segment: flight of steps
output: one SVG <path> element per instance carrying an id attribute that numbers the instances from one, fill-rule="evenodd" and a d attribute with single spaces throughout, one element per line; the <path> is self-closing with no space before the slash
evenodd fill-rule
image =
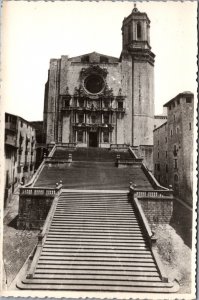
<path id="1" fill-rule="evenodd" d="M 83 148 L 79 147 L 74 149 L 66 148 L 57 148 L 54 154 L 53 153 L 53 158 L 61 159 L 66 158 L 64 159 L 68 158 L 68 153 L 72 154 L 73 161 L 103 161 L 103 162 L 107 161 L 111 161 L 115 162 L 116 160 L 117 155 L 120 155 L 121 160 L 122 159 L 133 159 L 133 157 L 131 153 L 130 153 L 128 149 L 126 150 L 114 151 L 107 148 L 91 148 L 93 147 Z"/>
<path id="2" fill-rule="evenodd" d="M 36 267 L 35 273 L 32 279 L 25 279 L 17 285 L 19 289 L 32 290 L 96 291 L 111 292 L 147 292 L 159 293 L 176 292 L 176 287 L 171 283 L 164 283 L 162 282 L 150 249 L 134 210 L 132 206 L 129 202 L 127 193 L 118 191 L 97 192 L 78 192 L 62 192 L 57 204 L 55 212 L 50 225 L 49 231 Z"/>
<path id="3" fill-rule="evenodd" d="M 56 182 L 62 180 L 63 188 L 76 189 L 94 189 L 92 190 L 101 189 L 124 189 L 128 189 L 130 181 L 137 185 L 137 188 L 148 189 L 153 189 L 148 179 L 142 170 L 140 165 L 135 165 L 125 168 L 118 168 L 114 166 L 114 163 L 106 162 L 99 162 L 93 161 L 89 162 L 85 161 L 86 162 L 80 161 L 82 162 L 74 162 L 69 166 L 60 167 L 55 165 L 50 166 L 46 165 L 43 169 L 38 179 L 35 184 L 36 187 L 50 187 L 54 186 Z"/>

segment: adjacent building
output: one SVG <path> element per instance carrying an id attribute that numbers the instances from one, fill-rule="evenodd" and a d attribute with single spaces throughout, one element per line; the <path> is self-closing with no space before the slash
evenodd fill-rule
<path id="1" fill-rule="evenodd" d="M 61 143 L 76 143 L 78 147 L 104 147 L 109 148 L 111 144 L 125 144 L 130 145 L 139 149 L 142 145 L 142 154 L 146 152 L 150 152 L 153 145 L 154 111 L 154 60 L 155 56 L 151 50 L 150 41 L 150 21 L 146 13 L 139 12 L 136 6 L 130 15 L 123 20 L 122 29 L 122 37 L 123 41 L 121 54 L 119 58 L 106 55 L 94 52 L 70 58 L 64 55 L 59 59 L 51 59 L 48 75 L 48 80 L 45 87 L 44 112 L 44 131 L 46 138 L 46 144 Z"/>
<path id="2" fill-rule="evenodd" d="M 164 105 L 167 109 L 167 121 L 160 126 L 154 129 L 154 174 L 158 181 L 164 186 L 168 187 L 172 185 L 175 195 L 179 197 L 190 204 L 192 204 L 193 168 L 193 129 L 194 99 L 194 95 L 190 92 L 184 92 L 179 94 Z"/>
<path id="3" fill-rule="evenodd" d="M 12 194 L 20 182 L 26 183 L 31 177 L 34 173 L 36 156 L 35 152 L 36 138 L 35 127 L 31 126 L 29 122 L 18 116 L 12 114 L 6 113 L 5 116 L 5 182 L 4 205 L 5 208 L 9 201 Z"/>

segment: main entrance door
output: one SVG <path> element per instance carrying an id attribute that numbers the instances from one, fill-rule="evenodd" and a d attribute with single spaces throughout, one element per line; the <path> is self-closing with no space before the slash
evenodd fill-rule
<path id="1" fill-rule="evenodd" d="M 98 147 L 97 132 L 90 132 L 89 135 L 89 147 Z"/>

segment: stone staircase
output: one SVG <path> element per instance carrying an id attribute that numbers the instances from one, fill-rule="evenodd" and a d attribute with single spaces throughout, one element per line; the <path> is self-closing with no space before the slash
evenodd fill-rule
<path id="1" fill-rule="evenodd" d="M 123 191 L 77 191 L 72 191 L 62 192 L 57 202 L 53 216 L 48 228 L 46 237 L 42 249 L 31 278 L 22 280 L 17 286 L 19 289 L 30 290 L 96 291 L 111 292 L 120 292 L 167 293 L 176 292 L 178 288 L 175 284 L 168 282 L 162 282 L 158 267 L 153 255 L 146 236 L 132 204 L 128 200 L 128 194 Z"/>
<path id="2" fill-rule="evenodd" d="M 131 153 L 130 153 L 128 149 L 121 151 L 123 150 L 114 151 L 107 148 L 91 148 L 93 147 L 84 148 L 78 147 L 80 148 L 69 149 L 71 148 L 57 148 L 54 154 L 53 153 L 53 158 L 60 159 L 68 158 L 68 154 L 72 154 L 73 161 L 99 161 L 104 162 L 113 161 L 113 163 L 116 159 L 117 155 L 120 155 L 121 160 L 122 159 L 133 159 L 133 157 Z"/>
<path id="3" fill-rule="evenodd" d="M 63 188 L 76 189 L 94 189 L 92 190 L 100 189 L 104 190 L 117 189 L 128 189 L 130 181 L 137 185 L 137 188 L 148 189 L 153 189 L 148 179 L 142 170 L 140 165 L 134 165 L 130 167 L 124 168 L 116 168 L 114 163 L 108 162 L 95 162 L 97 161 L 86 162 L 80 161 L 82 162 L 74 162 L 69 166 L 60 167 L 55 165 L 50 166 L 46 165 L 43 169 L 38 179 L 35 184 L 36 187 L 50 187 L 54 186 L 56 182 L 62 180 Z"/>

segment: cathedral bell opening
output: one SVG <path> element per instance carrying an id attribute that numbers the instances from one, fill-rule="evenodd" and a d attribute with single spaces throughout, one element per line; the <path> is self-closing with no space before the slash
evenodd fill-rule
<path id="1" fill-rule="evenodd" d="M 89 147 L 98 147 L 98 141 L 97 132 L 90 132 L 89 135 Z"/>

